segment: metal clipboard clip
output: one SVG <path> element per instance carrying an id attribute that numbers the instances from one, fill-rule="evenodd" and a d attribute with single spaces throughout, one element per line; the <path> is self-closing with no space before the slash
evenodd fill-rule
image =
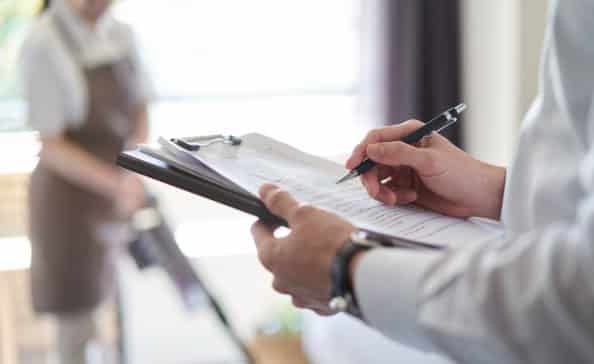
<path id="1" fill-rule="evenodd" d="M 214 134 L 216 135 L 199 136 L 195 137 L 181 138 L 174 138 L 170 139 L 171 142 L 189 151 L 197 151 L 203 148 L 211 145 L 217 143 L 230 144 L 228 145 L 236 146 L 240 145 L 242 141 L 241 138 L 231 135 Z"/>

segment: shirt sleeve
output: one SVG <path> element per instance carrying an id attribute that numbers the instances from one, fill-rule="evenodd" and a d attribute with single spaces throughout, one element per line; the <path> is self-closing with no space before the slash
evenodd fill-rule
<path id="1" fill-rule="evenodd" d="M 365 320 L 391 338 L 424 350 L 439 350 L 460 363 L 589 363 L 594 362 L 594 244 L 594 193 L 590 192 L 587 198 L 581 201 L 575 220 L 550 225 L 503 242 L 477 245 L 445 253 L 435 253 L 401 250 L 379 250 L 370 252 L 363 257 L 355 275 L 355 289 Z"/>
<path id="2" fill-rule="evenodd" d="M 438 258 L 439 254 L 406 249 L 394 249 L 380 248 L 371 251 L 364 255 L 355 274 L 355 285 L 356 295 L 365 320 L 372 326 L 378 329 L 388 336 L 408 345 L 424 350 L 433 350 L 432 344 L 424 334 L 417 320 L 417 290 L 422 274 L 432 262 Z"/>
<path id="3" fill-rule="evenodd" d="M 21 56 L 21 69 L 23 82 L 24 94 L 27 105 L 27 122 L 29 126 L 38 131 L 44 136 L 53 136 L 59 134 L 68 126 L 67 123 L 68 118 L 66 108 L 63 88 L 59 85 L 63 84 L 56 71 L 55 65 L 44 46 L 39 45 L 35 46 L 26 46 L 23 50 Z"/>
<path id="4" fill-rule="evenodd" d="M 137 39 L 131 28 L 126 29 L 127 34 L 130 59 L 135 75 L 133 79 L 133 86 L 134 100 L 136 104 L 148 104 L 156 98 L 156 93 L 146 65 L 142 56 Z"/>

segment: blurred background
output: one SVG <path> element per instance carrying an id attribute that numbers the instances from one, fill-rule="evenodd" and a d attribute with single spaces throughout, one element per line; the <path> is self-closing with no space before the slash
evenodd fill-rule
<path id="1" fill-rule="evenodd" d="M 342 161 L 368 129 L 413 118 L 425 120 L 461 100 L 470 106 L 462 121 L 447 136 L 476 157 L 503 166 L 511 159 L 520 122 L 537 90 L 537 75 L 547 7 L 546 0 L 448 0 L 441 1 L 419 0 L 117 0 L 111 10 L 115 17 L 133 27 L 139 50 L 155 90 L 149 109 L 149 138 L 224 133 L 238 134 L 260 132 L 315 154 Z M 251 217 L 165 185 L 146 180 L 172 226 L 178 243 L 228 313 L 241 338 L 258 354 L 259 362 L 282 363 L 379 362 L 428 363 L 423 357 L 388 342 L 345 318 L 321 319 L 292 308 L 288 300 L 272 291 L 270 276 L 258 265 L 249 233 Z M 49 363 L 54 340 L 51 319 L 33 314 L 30 301 L 29 274 L 31 250 L 27 234 L 27 185 L 40 148 L 38 135 L 27 123 L 27 106 L 19 74 L 19 50 L 41 8 L 41 0 L 0 0 L 0 364 Z M 119 301 L 111 300 L 102 309 L 102 338 L 111 349 L 106 362 L 137 363 L 242 363 L 240 355 L 209 308 L 186 312 L 166 274 L 157 269 L 137 270 L 129 258 L 122 258 L 118 270 Z M 369 354 L 342 360 L 345 346 L 362 345 Z M 400 359 L 387 361 L 388 353 L 397 353 Z"/>

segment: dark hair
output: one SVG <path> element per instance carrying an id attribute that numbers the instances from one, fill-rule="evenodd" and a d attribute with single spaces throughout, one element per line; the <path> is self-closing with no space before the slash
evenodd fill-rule
<path id="1" fill-rule="evenodd" d="M 42 5 L 41 12 L 45 12 L 50 6 L 51 2 L 51 0 L 43 0 Z"/>

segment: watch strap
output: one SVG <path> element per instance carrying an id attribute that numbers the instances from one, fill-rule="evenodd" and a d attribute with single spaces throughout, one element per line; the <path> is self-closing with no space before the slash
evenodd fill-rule
<path id="1" fill-rule="evenodd" d="M 369 250 L 372 246 L 367 244 L 360 244 L 349 239 L 338 250 L 332 263 L 331 272 L 331 280 L 332 284 L 331 295 L 331 299 L 329 305 L 331 309 L 343 312 L 347 312 L 359 317 L 361 316 L 351 282 L 350 275 L 350 264 L 354 256 L 363 251 Z"/>

